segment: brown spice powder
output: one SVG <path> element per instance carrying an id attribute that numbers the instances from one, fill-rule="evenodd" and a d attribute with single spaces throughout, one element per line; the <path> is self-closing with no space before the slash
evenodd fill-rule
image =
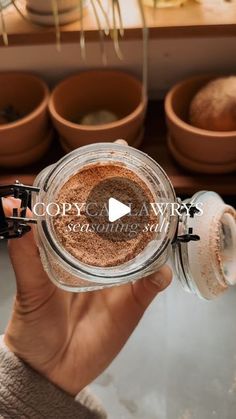
<path id="1" fill-rule="evenodd" d="M 140 216 L 125 216 L 119 222 L 132 224 L 137 223 L 142 226 L 138 232 L 134 237 L 129 237 L 124 231 L 119 237 L 119 233 L 114 240 L 114 234 L 100 234 L 95 231 L 68 231 L 68 224 L 74 224 L 87 225 L 91 223 L 86 214 L 81 212 L 79 217 L 75 210 L 71 210 L 67 216 L 58 215 L 53 220 L 54 228 L 59 241 L 66 250 L 76 258 L 82 262 L 91 266 L 106 267 L 117 266 L 133 259 L 141 252 L 154 237 L 157 234 L 149 231 L 143 231 L 144 225 L 157 223 L 157 217 L 150 210 L 148 214 Z M 106 185 L 102 190 L 101 202 L 107 201 L 110 196 L 114 197 L 124 203 L 131 202 L 136 209 L 142 204 L 143 198 L 147 203 L 155 202 L 154 197 L 144 181 L 132 171 L 120 165 L 109 164 L 103 165 L 91 165 L 71 177 L 63 186 L 59 192 L 57 199 L 57 204 L 66 203 L 87 203 L 91 196 L 99 198 L 98 194 L 100 185 Z M 106 180 L 111 180 L 111 188 L 107 187 Z M 105 223 L 105 217 L 99 220 Z"/>

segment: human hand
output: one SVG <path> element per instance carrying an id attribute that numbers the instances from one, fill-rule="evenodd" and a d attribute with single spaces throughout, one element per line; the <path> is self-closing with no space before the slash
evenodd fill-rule
<path id="1" fill-rule="evenodd" d="M 9 241 L 9 251 L 16 278 L 17 292 L 11 317 L 5 333 L 5 342 L 9 349 L 49 380 L 68 393 L 75 395 L 104 371 L 124 345 L 135 328 L 153 298 L 170 284 L 172 275 L 170 268 L 164 265 L 157 273 L 138 281 L 121 286 L 93 292 L 75 294 L 64 291 L 56 287 L 49 279 L 42 266 L 38 250 L 31 231 L 21 238 Z M 13 198 L 6 198 L 4 202 L 4 209 L 6 214 L 12 214 L 12 207 L 19 207 L 19 202 Z"/>

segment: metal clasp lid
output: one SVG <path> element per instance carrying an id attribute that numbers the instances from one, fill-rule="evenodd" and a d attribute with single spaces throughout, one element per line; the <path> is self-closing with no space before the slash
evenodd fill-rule
<path id="1" fill-rule="evenodd" d="M 0 185 L 0 239 L 6 239 L 19 238 L 32 229 L 29 224 L 34 224 L 38 222 L 35 219 L 26 217 L 26 213 L 31 201 L 31 196 L 32 192 L 38 193 L 40 189 L 36 187 L 28 186 L 22 184 L 18 181 L 16 181 L 15 184 L 9 185 Z M 12 216 L 6 216 L 4 212 L 3 205 L 3 197 L 9 197 L 11 196 L 21 200 L 20 208 L 12 208 Z"/>
<path id="2" fill-rule="evenodd" d="M 201 236 L 194 234 L 193 229 L 191 226 L 189 229 L 188 227 L 188 231 L 186 234 L 180 235 L 176 232 L 176 235 L 172 243 L 188 243 L 192 241 L 199 241 Z M 189 208 L 190 219 L 195 217 L 195 214 L 198 214 L 199 212 L 198 208 L 195 206 L 190 205 L 192 204 L 186 204 L 185 206 Z M 186 213 L 186 208 L 182 207 L 180 211 L 181 211 L 182 215 Z"/>

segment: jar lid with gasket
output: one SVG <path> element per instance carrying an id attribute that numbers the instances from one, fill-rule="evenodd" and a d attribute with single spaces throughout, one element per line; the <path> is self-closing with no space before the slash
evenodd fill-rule
<path id="1" fill-rule="evenodd" d="M 201 208 L 200 213 L 192 217 L 187 217 L 183 214 L 179 221 L 178 232 L 179 236 L 186 234 L 190 231 L 194 231 L 199 236 L 199 240 L 186 242 L 176 241 L 173 245 L 173 265 L 177 276 L 186 290 L 192 292 L 205 299 L 212 299 L 223 293 L 231 286 L 236 285 L 236 211 L 230 206 L 225 204 L 221 197 L 217 193 L 204 191 L 195 194 L 192 199 L 184 201 Z"/>

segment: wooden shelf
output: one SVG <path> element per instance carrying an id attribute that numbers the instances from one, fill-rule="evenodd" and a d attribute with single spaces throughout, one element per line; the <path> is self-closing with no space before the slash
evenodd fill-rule
<path id="1" fill-rule="evenodd" d="M 185 6 L 178 8 L 159 9 L 155 10 L 153 8 L 145 7 L 145 12 L 151 38 L 162 37 L 209 36 L 236 36 L 236 1 L 204 0 L 204 4 L 199 4 L 194 0 L 190 0 Z M 13 6 L 9 6 L 4 12 L 5 20 L 9 41 L 9 46 L 20 45 L 46 44 L 55 42 L 55 29 L 35 25 L 21 17 L 15 10 Z M 123 20 L 125 29 L 125 39 L 140 38 L 142 35 L 141 29 L 142 25 L 139 11 L 137 5 L 137 0 L 120 0 Z M 84 18 L 84 27 L 86 31 L 86 41 L 97 41 L 99 37 L 95 18 L 89 6 Z M 61 27 L 61 42 L 79 42 L 80 21 L 72 24 Z M 0 45 L 4 44 L 1 36 Z"/>
<path id="2" fill-rule="evenodd" d="M 201 175 L 187 172 L 179 166 L 172 158 L 168 150 L 166 143 L 166 130 L 163 103 L 159 102 L 150 102 L 146 123 L 144 139 L 141 149 L 147 153 L 159 163 L 167 173 L 178 195 L 191 195 L 200 190 L 211 190 L 219 193 L 224 196 L 229 195 L 236 195 L 236 173 L 224 175 Z M 56 161 L 64 154 L 56 137 L 45 159 L 36 165 L 27 168 L 15 170 L 7 170 L 0 169 L 0 184 L 12 183 L 17 179 L 26 184 L 31 184 L 38 172 L 48 165 Z"/>

